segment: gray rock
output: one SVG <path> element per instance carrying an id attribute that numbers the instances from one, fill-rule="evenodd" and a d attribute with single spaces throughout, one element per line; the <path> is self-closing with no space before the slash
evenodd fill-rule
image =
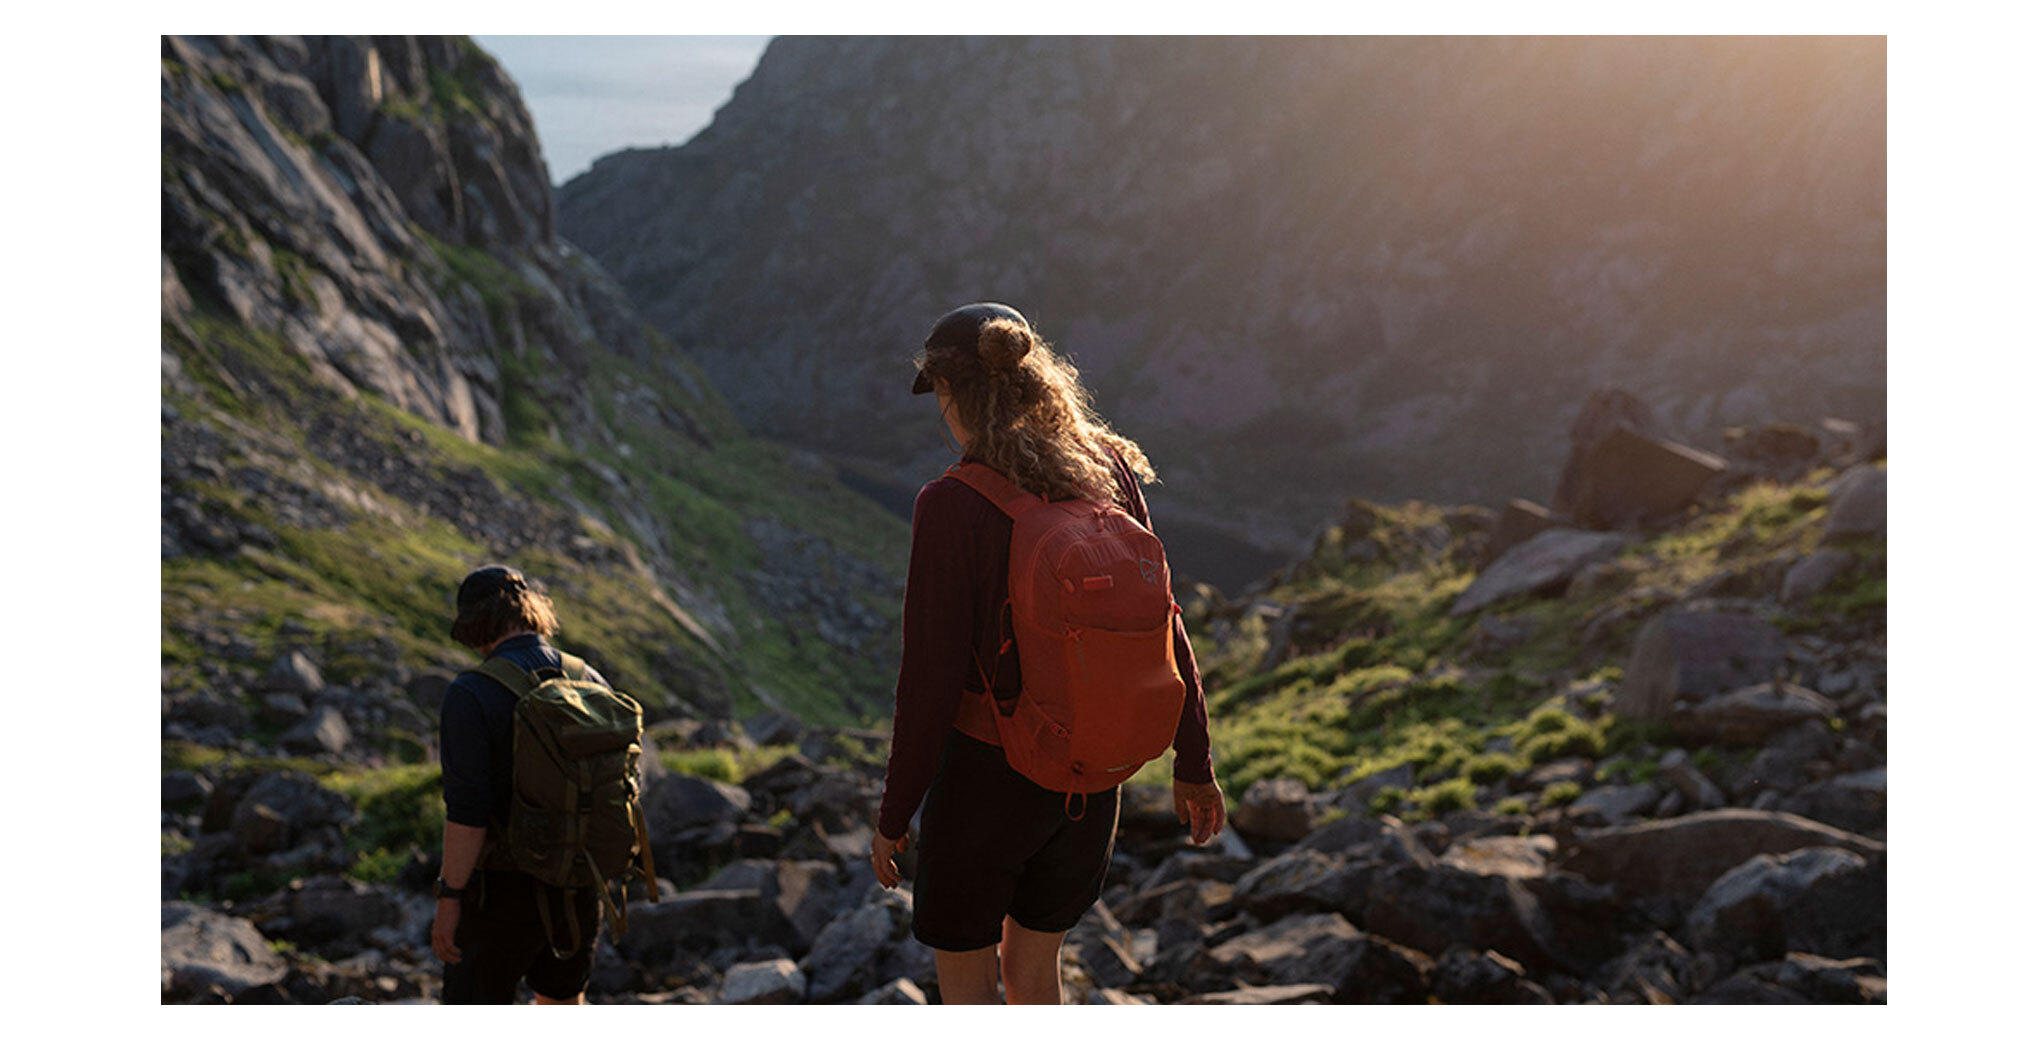
<path id="1" fill-rule="evenodd" d="M 1426 953 L 1440 953 L 1457 944 L 1496 950 L 1529 965 L 1552 967 L 1561 948 L 1542 903 L 1522 880 L 1501 875 L 1477 874 L 1449 866 L 1402 866 L 1383 869 L 1372 878 L 1360 928 Z"/>
<path id="2" fill-rule="evenodd" d="M 1230 823 L 1245 836 L 1292 842 L 1301 839 L 1313 829 L 1315 815 L 1309 792 L 1304 783 L 1294 779 L 1267 779 L 1254 782 L 1245 790 L 1230 813 Z"/>
<path id="3" fill-rule="evenodd" d="M 1605 825 L 1614 825 L 1653 809 L 1662 796 L 1659 788 L 1652 784 L 1615 784 L 1598 787 L 1585 792 L 1571 806 L 1571 812 L 1587 813 Z"/>
<path id="4" fill-rule="evenodd" d="M 750 807 L 750 794 L 742 787 L 675 772 L 650 783 L 643 799 L 648 831 L 656 840 L 668 838 L 690 828 L 722 823 L 737 823 Z"/>
<path id="5" fill-rule="evenodd" d="M 779 1004 L 800 1002 L 806 994 L 806 978 L 793 960 L 780 958 L 773 960 L 738 964 L 728 969 L 719 996 L 719 1004 Z"/>
<path id="6" fill-rule="evenodd" d="M 1379 790 L 1388 787 L 1410 790 L 1416 783 L 1416 771 L 1412 765 L 1407 763 L 1374 773 L 1344 786 L 1335 797 L 1334 806 L 1353 814 L 1369 814 L 1370 801 Z"/>
<path id="7" fill-rule="evenodd" d="M 1646 623 L 1636 638 L 1613 709 L 1620 717 L 1651 722 L 1665 720 L 1679 700 L 1702 701 L 1742 686 L 1769 680 L 1786 657 L 1787 645 L 1781 634 L 1763 619 L 1740 614 L 1668 610 Z"/>
<path id="8" fill-rule="evenodd" d="M 1298 914 L 1237 936 L 1212 948 L 1206 956 L 1225 975 L 1239 976 L 1242 981 L 1260 985 L 1317 982 L 1336 987 L 1345 982 L 1360 954 L 1362 934 L 1338 913 Z"/>
<path id="9" fill-rule="evenodd" d="M 401 926 L 406 920 L 405 904 L 391 888 L 366 884 L 330 874 L 312 878 L 284 893 L 285 916 L 268 924 L 271 933 L 305 949 L 336 944 L 346 948 L 360 949 L 377 929 Z"/>
<path id="10" fill-rule="evenodd" d="M 1102 987 L 1090 992 L 1085 1003 L 1092 1005 L 1147 1005 L 1155 1002 L 1142 995 L 1129 993 L 1116 988 Z"/>
<path id="11" fill-rule="evenodd" d="M 1525 836 L 1506 836 L 1467 838 L 1453 843 L 1440 857 L 1440 863 L 1476 874 L 1486 874 L 1517 878 L 1536 878 L 1545 876 L 1556 850 L 1556 838 L 1543 834 Z"/>
<path id="12" fill-rule="evenodd" d="M 1724 807 L 1725 799 L 1720 789 L 1706 776 L 1687 760 L 1686 752 L 1678 749 L 1668 751 L 1660 760 L 1658 768 L 1659 776 L 1695 810 L 1708 810 Z"/>
<path id="13" fill-rule="evenodd" d="M 1609 529 L 1667 516 L 1692 503 L 1711 481 L 1726 470 L 1726 462 L 1718 456 L 1655 437 L 1628 421 L 1609 424 L 1600 435 L 1585 429 L 1572 432 L 1573 444 L 1551 504 L 1583 526 L 1593 529 Z"/>
<path id="14" fill-rule="evenodd" d="M 1185 999 L 1182 1003 L 1193 1005 L 1267 1005 L 1290 1004 L 1321 1004 L 1332 1003 L 1334 999 L 1334 987 L 1320 984 L 1257 986 L 1197 995 Z"/>
<path id="15" fill-rule="evenodd" d="M 1301 849 L 1286 852 L 1251 870 L 1235 883 L 1233 900 L 1240 908 L 1265 918 L 1317 906 L 1306 894 L 1307 886 L 1334 869 L 1337 864 L 1333 857 L 1313 849 Z"/>
<path id="16" fill-rule="evenodd" d="M 191 1000 L 204 996 L 216 989 L 230 996 L 247 989 L 280 982 L 290 970 L 287 962 L 271 948 L 263 935 L 247 920 L 217 913 L 192 904 L 174 901 L 162 903 L 161 960 L 165 999 Z"/>
<path id="17" fill-rule="evenodd" d="M 1836 549 L 1821 549 L 1798 560 L 1783 579 L 1778 597 L 1784 605 L 1795 605 L 1820 592 L 1851 567 L 1856 559 L 1850 553 Z"/>
<path id="18" fill-rule="evenodd" d="M 863 1005 L 927 1005 L 928 1001 L 925 992 L 914 982 L 906 978 L 897 978 L 892 981 L 865 994 L 856 1003 Z"/>
<path id="19" fill-rule="evenodd" d="M 622 955 L 652 971 L 662 969 L 688 954 L 707 953 L 719 947 L 756 944 L 759 931 L 757 916 L 761 896 L 755 889 L 711 890 L 691 890 L 657 903 L 631 903 L 629 909 L 629 928 L 615 944 Z"/>
<path id="20" fill-rule="evenodd" d="M 1788 682 L 1764 682 L 1736 689 L 1692 703 L 1678 700 L 1665 720 L 1672 735 L 1681 742 L 1733 746 L 1751 746 L 1766 743 L 1772 736 L 1808 721 L 1823 721 L 1837 714 L 1837 704 L 1814 691 Z"/>
<path id="21" fill-rule="evenodd" d="M 1726 872 L 1714 882 L 1691 911 L 1685 924 L 1694 947 L 1726 954 L 1735 963 L 1777 959 L 1786 952 L 1785 917 L 1815 891 L 1825 889 L 1833 881 L 1867 868 L 1868 858 L 1844 849 L 1826 846 L 1801 849 L 1789 853 L 1758 855 Z"/>
<path id="22" fill-rule="evenodd" d="M 1817 782 L 1801 788 L 1783 797 L 1779 806 L 1781 810 L 1874 838 L 1884 838 L 1887 824 L 1887 768 L 1882 766 Z"/>
<path id="23" fill-rule="evenodd" d="M 1568 528 L 1553 528 L 1540 532 L 1509 550 L 1483 570 L 1451 606 L 1451 615 L 1464 615 L 1505 599 L 1565 587 L 1570 577 L 1589 564 L 1610 558 L 1631 541 L 1625 535 Z"/>
<path id="24" fill-rule="evenodd" d="M 1443 1004 L 1552 1004 L 1555 1000 L 1543 986 L 1527 980 L 1525 966 L 1494 950 L 1481 952 L 1460 946 L 1449 949 L 1435 965 L 1433 976 L 1434 992 Z"/>
<path id="25" fill-rule="evenodd" d="M 876 972 L 888 950 L 908 933 L 911 916 L 911 899 L 895 891 L 875 887 L 867 903 L 839 915 L 819 934 L 811 951 L 802 959 L 802 967 L 809 977 L 808 1000 L 813 1003 L 835 1002 L 858 996 L 877 985 Z"/>
<path id="26" fill-rule="evenodd" d="M 1852 468 L 1832 481 L 1829 509 L 1822 538 L 1826 542 L 1853 536 L 1885 536 L 1887 519 L 1886 482 L 1886 468 L 1863 463 Z"/>
<path id="27" fill-rule="evenodd" d="M 280 736 L 279 743 L 285 750 L 300 754 L 343 754 L 352 742 L 352 732 L 343 713 L 335 706 L 323 704 L 313 710 L 309 716 Z"/>
<path id="28" fill-rule="evenodd" d="M 1866 958 L 1837 960 L 1809 953 L 1790 953 L 1782 960 L 1743 968 L 1697 997 L 1695 1003 L 1716 1004 L 1785 1003 L 1860 1004 L 1886 1004 L 1886 977 L 1882 962 Z"/>
<path id="29" fill-rule="evenodd" d="M 269 692 L 286 692 L 305 697 L 316 695 L 326 686 L 315 663 L 302 652 L 294 650 L 276 658 L 258 684 L 259 689 Z"/>
<path id="30" fill-rule="evenodd" d="M 297 723 L 307 716 L 308 709 L 304 696 L 288 690 L 263 694 L 257 715 L 260 720 L 274 726 L 289 726 Z"/>
<path id="31" fill-rule="evenodd" d="M 191 772 L 182 770 L 165 773 L 162 778 L 162 807 L 167 810 L 184 808 L 202 805 L 213 792 L 215 786 L 209 779 Z"/>
<path id="32" fill-rule="evenodd" d="M 1885 853 L 1885 844 L 1794 815 L 1733 807 L 1577 834 L 1563 850 L 1558 867 L 1594 881 L 1609 882 L 1631 897 L 1670 896 L 1686 904 L 1694 902 L 1726 871 L 1758 855 L 1779 853 L 1817 846 L 1841 847 L 1868 858 Z"/>
<path id="33" fill-rule="evenodd" d="M 357 822 L 359 817 L 346 797 L 320 786 L 311 776 L 294 770 L 263 774 L 247 785 L 219 828 L 228 829 L 257 853 L 284 851 L 309 842 L 338 841 L 343 831 Z M 234 792 L 225 787 L 214 794 L 215 801 Z M 209 801 L 208 830 L 215 827 Z"/>

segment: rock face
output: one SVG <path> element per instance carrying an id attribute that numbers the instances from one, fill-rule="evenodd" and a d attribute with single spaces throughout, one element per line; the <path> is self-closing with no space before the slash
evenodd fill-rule
<path id="1" fill-rule="evenodd" d="M 1631 895 L 1664 894 L 1695 900 L 1725 871 L 1753 857 L 1815 847 L 1835 847 L 1867 857 L 1885 853 L 1884 844 L 1789 814 L 1729 808 L 1580 834 L 1562 855 L 1560 867 L 1594 881 L 1610 882 Z"/>
<path id="2" fill-rule="evenodd" d="M 597 609 L 596 592 L 642 607 L 607 640 L 643 666 L 593 660 L 642 701 L 723 712 L 740 617 L 814 619 L 813 637 L 785 640 L 799 668 L 830 673 L 829 696 L 849 712 L 887 697 L 880 669 L 893 653 L 896 562 L 821 536 L 815 523 L 854 497 L 827 469 L 768 451 L 744 467 L 816 508 L 768 521 L 748 493 L 732 499 L 724 549 L 765 564 L 733 573 L 736 586 L 707 583 L 703 532 L 650 505 L 702 478 L 675 477 L 719 452 L 752 451 L 703 375 L 639 318 L 606 273 L 556 234 L 553 190 L 525 104 L 501 66 L 466 37 L 163 36 L 161 54 L 164 604 L 166 637 L 213 690 L 254 690 L 276 697 L 263 720 L 289 728 L 309 706 L 320 720 L 292 732 L 288 751 L 323 756 L 385 741 L 384 730 L 317 711 L 336 687 L 366 681 L 400 693 L 428 657 L 390 632 L 445 614 L 449 577 L 415 575 L 491 559 L 551 561 L 564 620 Z M 238 576 L 319 574 L 342 586 L 317 597 L 338 615 L 307 630 L 304 645 L 239 638 L 264 616 L 300 617 L 314 602 L 245 606 L 237 589 L 200 582 L 221 568 Z M 387 644 L 320 661 L 317 631 L 373 632 Z M 335 572 L 388 571 L 395 602 L 364 593 Z M 232 723 L 228 733 L 191 731 L 193 741 L 232 747 Z M 259 568 L 243 552 L 273 556 Z"/>
<path id="3" fill-rule="evenodd" d="M 600 259 L 654 324 L 692 351 L 750 428 L 865 462 L 911 491 L 943 463 L 921 440 L 920 405 L 896 388 L 930 321 L 953 304 L 992 297 L 1019 306 L 1083 369 L 1107 416 L 1142 430 L 1166 474 L 1158 511 L 1203 517 L 1269 546 L 1294 546 L 1326 513 L 1329 481 L 1361 495 L 1502 504 L 1521 474 L 1553 474 L 1568 450 L 1552 423 L 1598 383 L 1634 386 L 1668 438 L 1703 446 L 1725 426 L 1778 416 L 1872 418 L 1884 412 L 1884 58 L 1866 41 L 1464 39 L 780 38 L 705 131 L 683 146 L 612 153 L 559 191 L 562 234 Z M 1265 446 L 1305 439 L 1317 452 L 1272 460 Z M 813 350 L 817 329 L 838 331 L 831 354 Z M 1776 70 L 1794 68 L 1799 88 L 1784 93 Z"/>
<path id="4" fill-rule="evenodd" d="M 1553 506 L 1579 524 L 1596 529 L 1608 529 L 1669 515 L 1689 505 L 1725 468 L 1725 462 L 1716 456 L 1670 441 L 1650 437 L 1624 426 L 1614 426 L 1586 447 L 1580 444 L 1565 467 Z"/>

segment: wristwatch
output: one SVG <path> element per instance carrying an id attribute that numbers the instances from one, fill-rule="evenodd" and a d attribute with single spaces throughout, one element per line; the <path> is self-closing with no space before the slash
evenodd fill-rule
<path id="1" fill-rule="evenodd" d="M 444 878 L 436 878 L 435 887 L 436 898 L 461 898 L 465 894 L 466 886 L 456 887 L 449 885 Z"/>

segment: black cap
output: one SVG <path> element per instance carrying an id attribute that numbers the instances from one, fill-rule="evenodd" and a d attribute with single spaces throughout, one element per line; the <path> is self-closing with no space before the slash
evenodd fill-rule
<path id="1" fill-rule="evenodd" d="M 925 351 L 956 350 L 977 351 L 979 331 L 983 324 L 994 319 L 1009 319 L 1029 327 L 1027 319 L 1014 308 L 996 302 L 980 302 L 959 307 L 943 315 L 933 327 L 924 344 Z M 934 385 L 929 375 L 919 368 L 912 389 L 912 395 L 934 391 Z"/>
<path id="2" fill-rule="evenodd" d="M 493 594 L 527 590 L 526 580 L 519 571 L 503 565 L 486 565 L 471 572 L 462 582 L 457 593 L 456 603 L 458 612 L 465 612 L 468 608 Z"/>

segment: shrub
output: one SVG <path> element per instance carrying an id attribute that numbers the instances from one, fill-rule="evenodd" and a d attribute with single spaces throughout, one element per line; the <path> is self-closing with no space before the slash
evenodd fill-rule
<path id="1" fill-rule="evenodd" d="M 1474 756 L 1468 759 L 1464 766 L 1465 773 L 1472 782 L 1479 784 L 1487 784 L 1496 782 L 1504 778 L 1520 767 L 1519 760 L 1503 753 L 1492 752 Z"/>
<path id="2" fill-rule="evenodd" d="M 1540 807 L 1551 808 L 1571 803 L 1581 797 L 1582 790 L 1580 784 L 1573 782 L 1558 782 L 1547 786 L 1540 796 Z"/>
<path id="3" fill-rule="evenodd" d="M 1369 811 L 1374 815 L 1385 815 L 1394 814 L 1402 809 L 1407 799 L 1407 792 L 1401 787 L 1386 787 L 1377 791 L 1369 800 Z"/>
<path id="4" fill-rule="evenodd" d="M 1455 778 L 1421 789 L 1412 795 L 1413 802 L 1429 816 L 1440 816 L 1452 811 L 1474 807 L 1475 784 L 1466 778 Z"/>
<path id="5" fill-rule="evenodd" d="M 726 783 L 736 783 L 741 778 L 737 759 L 730 751 L 719 748 L 709 749 L 659 753 L 661 763 L 670 771 Z"/>
<path id="6" fill-rule="evenodd" d="M 1493 807 L 1493 812 L 1499 815 L 1524 815 L 1530 811 L 1528 804 L 1523 798 L 1513 797 L 1498 801 Z"/>

